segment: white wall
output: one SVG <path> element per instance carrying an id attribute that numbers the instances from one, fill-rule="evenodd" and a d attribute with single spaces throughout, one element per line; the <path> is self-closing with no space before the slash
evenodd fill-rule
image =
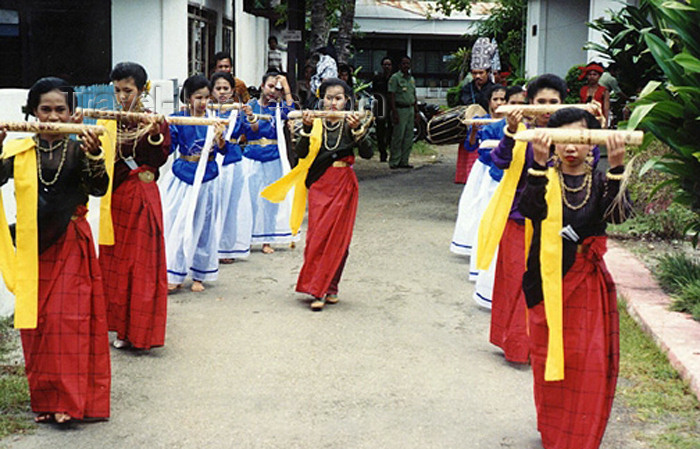
<path id="1" fill-rule="evenodd" d="M 269 21 L 265 18 L 260 18 L 244 12 L 243 9 L 242 1 L 236 1 L 236 21 L 235 28 L 236 36 L 235 41 L 236 77 L 240 78 L 248 85 L 259 86 L 266 69 L 266 57 L 267 39 L 269 35 Z"/>
<path id="2" fill-rule="evenodd" d="M 569 69 L 576 64 L 586 63 L 587 55 L 583 48 L 588 39 L 588 28 L 585 23 L 589 18 L 589 5 L 587 0 L 531 0 L 528 5 L 526 52 L 526 69 L 528 78 L 546 73 L 552 73 L 564 77 Z M 532 36 L 532 26 L 537 24 L 537 36 Z"/>

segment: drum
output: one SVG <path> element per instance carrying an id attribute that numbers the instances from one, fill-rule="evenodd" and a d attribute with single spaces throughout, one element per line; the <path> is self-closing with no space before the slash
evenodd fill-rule
<path id="1" fill-rule="evenodd" d="M 479 105 L 470 105 L 468 106 L 459 106 L 446 111 L 433 117 L 429 122 L 427 126 L 427 138 L 431 143 L 440 145 L 445 144 L 457 144 L 461 143 L 466 139 L 467 133 L 467 127 L 461 121 L 461 119 L 468 118 L 472 118 L 476 116 L 485 115 L 486 111 Z"/>

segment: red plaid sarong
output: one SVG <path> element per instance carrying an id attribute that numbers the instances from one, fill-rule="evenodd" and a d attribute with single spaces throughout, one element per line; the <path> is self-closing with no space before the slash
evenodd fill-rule
<path id="1" fill-rule="evenodd" d="M 96 255 L 89 225 L 85 218 L 86 208 L 80 205 L 76 210 L 76 216 L 69 224 L 63 236 L 43 253 L 39 257 L 39 307 L 37 328 L 32 330 L 21 330 L 21 335 L 31 399 L 32 410 L 37 413 L 68 413 L 73 419 L 94 418 L 108 418 L 110 413 L 110 390 L 111 376 L 106 314 L 100 268 Z"/>
<path id="2" fill-rule="evenodd" d="M 458 148 L 455 179 L 454 183 L 465 184 L 473 166 L 478 157 L 478 151 L 467 151 L 464 146 L 464 143 L 460 143 Z"/>
<path id="3" fill-rule="evenodd" d="M 529 359 L 529 344 L 527 332 L 527 307 L 522 285 L 522 281 L 526 268 L 524 233 L 524 225 L 519 224 L 513 220 L 509 219 L 500 242 L 496 266 L 492 300 L 490 335 L 490 342 L 503 350 L 506 360 L 517 363 L 527 363 Z"/>
<path id="4" fill-rule="evenodd" d="M 543 302 L 531 309 L 529 315 L 532 369 L 534 378 L 534 395 L 538 418 L 538 429 L 545 449 L 595 449 L 599 447 L 605 430 L 613 402 L 619 367 L 619 319 L 615 286 L 603 260 L 606 249 L 606 237 L 589 237 L 584 242 L 584 252 L 577 254 L 575 263 L 565 276 L 563 282 L 563 326 L 565 369 L 564 381 L 546 382 L 544 378 L 548 333 Z"/>
<path id="5" fill-rule="evenodd" d="M 100 246 L 100 262 L 103 272 L 108 311 L 109 330 L 117 332 L 117 338 L 128 341 L 136 348 L 147 349 L 164 345 L 167 313 L 167 279 L 162 210 L 157 183 L 140 181 L 138 174 L 148 169 L 142 166 L 130 173 L 128 178 L 112 193 L 112 213 L 115 237 L 115 246 Z"/>
<path id="6" fill-rule="evenodd" d="M 297 292 L 310 294 L 316 297 L 322 297 L 327 294 L 337 294 L 338 286 L 347 257 L 355 220 L 358 202 L 358 185 L 356 176 L 352 167 L 329 167 L 323 175 L 309 187 L 308 198 L 308 226 L 304 256 L 304 263 L 299 275 L 296 290 Z M 353 157 L 342 159 L 349 162 L 354 161 Z"/>

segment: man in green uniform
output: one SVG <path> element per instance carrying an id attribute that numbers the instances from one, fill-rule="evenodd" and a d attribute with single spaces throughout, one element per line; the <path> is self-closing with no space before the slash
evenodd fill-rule
<path id="1" fill-rule="evenodd" d="M 391 169 L 402 168 L 414 168 L 408 163 L 413 141 L 413 133 L 416 110 L 415 79 L 410 75 L 411 59 L 407 56 L 403 56 L 400 63 L 400 71 L 390 77 L 388 84 L 389 99 L 392 117 L 393 128 L 390 151 L 389 165 Z"/>

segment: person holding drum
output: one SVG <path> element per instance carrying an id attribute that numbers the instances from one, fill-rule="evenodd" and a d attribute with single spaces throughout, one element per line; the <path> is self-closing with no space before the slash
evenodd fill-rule
<path id="1" fill-rule="evenodd" d="M 482 37 L 477 40 L 472 48 L 471 65 L 470 64 L 472 81 L 463 86 L 460 96 L 460 103 L 464 105 L 479 104 L 485 111 L 489 111 L 489 100 L 486 94 L 493 85 L 490 80 L 490 73 L 494 54 L 497 52 L 497 45 L 490 42 L 488 38 Z M 460 143 L 458 150 L 457 161 L 457 167 L 455 177 L 455 183 L 461 184 L 465 184 L 474 163 L 477 157 L 477 153 L 467 151 L 463 143 Z"/>

